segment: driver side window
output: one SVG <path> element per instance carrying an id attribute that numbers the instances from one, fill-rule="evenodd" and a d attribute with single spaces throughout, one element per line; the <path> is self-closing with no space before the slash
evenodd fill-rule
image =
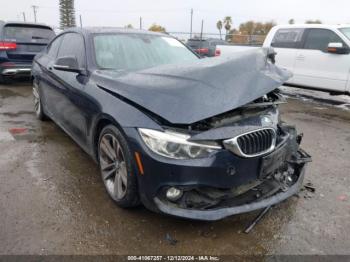
<path id="1" fill-rule="evenodd" d="M 86 67 L 85 58 L 85 47 L 83 38 L 80 34 L 76 33 L 66 33 L 63 37 L 63 38 L 58 54 L 58 58 L 64 57 L 67 56 L 72 56 L 76 57 L 77 60 L 80 68 L 84 68 Z"/>
<path id="2" fill-rule="evenodd" d="M 342 39 L 336 34 L 332 31 L 327 29 L 310 29 L 308 33 L 307 34 L 304 46 L 304 49 L 327 51 L 327 50 L 329 43 L 334 43 L 334 42 L 338 43 L 342 43 L 345 48 L 346 45 Z"/>
<path id="3" fill-rule="evenodd" d="M 56 58 L 57 56 L 58 51 L 60 44 L 62 40 L 62 36 L 57 37 L 50 45 L 49 44 L 47 55 L 52 58 Z"/>

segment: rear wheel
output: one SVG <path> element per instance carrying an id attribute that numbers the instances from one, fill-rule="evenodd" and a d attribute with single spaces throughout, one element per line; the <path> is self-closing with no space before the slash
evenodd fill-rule
<path id="1" fill-rule="evenodd" d="M 133 171 L 132 164 L 132 156 L 126 140 L 121 132 L 113 125 L 107 125 L 102 131 L 99 138 L 98 149 L 99 164 L 103 181 L 106 189 L 110 197 L 121 207 L 132 207 L 139 204 L 139 200 L 137 186 L 137 180 Z"/>
<path id="2" fill-rule="evenodd" d="M 43 109 L 40 94 L 38 85 L 34 80 L 33 82 L 33 90 L 34 104 L 34 108 L 36 116 L 38 119 L 43 121 L 48 119 L 48 118 L 44 112 Z"/>

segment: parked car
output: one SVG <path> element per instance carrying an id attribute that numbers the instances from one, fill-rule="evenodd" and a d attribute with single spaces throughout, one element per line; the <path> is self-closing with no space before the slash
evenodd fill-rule
<path id="1" fill-rule="evenodd" d="M 220 56 L 220 50 L 215 46 L 220 45 L 227 45 L 229 44 L 225 41 L 220 39 L 210 38 L 206 39 L 202 39 L 192 38 L 194 39 L 189 39 L 186 44 L 192 49 L 199 55 L 203 57 L 209 57 Z"/>
<path id="2" fill-rule="evenodd" d="M 263 45 L 265 47 L 273 47 L 277 53 L 276 60 L 276 64 L 291 71 L 294 76 L 286 82 L 288 84 L 299 87 L 324 91 L 334 94 L 350 94 L 350 25 L 301 24 L 303 25 L 280 25 L 272 28 L 266 38 Z M 225 46 L 220 48 L 224 54 L 251 49 L 255 47 L 237 46 Z"/>
<path id="3" fill-rule="evenodd" d="M 287 71 L 279 69 L 267 59 L 272 54 L 263 49 L 231 58 L 201 59 L 182 43 L 168 35 L 132 29 L 77 28 L 66 30 L 55 38 L 44 51 L 35 57 L 32 72 L 36 114 L 39 119 L 51 118 L 77 142 L 99 165 L 103 182 L 110 197 L 121 207 L 130 207 L 142 203 L 151 210 L 179 217 L 203 220 L 215 220 L 239 213 L 247 212 L 276 204 L 298 192 L 302 184 L 306 164 L 311 158 L 300 147 L 301 136 L 297 135 L 295 128 L 280 121 L 278 104 L 286 102 L 275 90 L 291 75 Z"/>
<path id="4" fill-rule="evenodd" d="M 26 76 L 29 77 L 31 73 L 31 67 L 34 56 L 43 50 L 48 43 L 55 35 L 54 31 L 48 26 L 42 24 L 38 24 L 18 22 L 6 22 L 0 21 L 0 83 L 4 83 L 13 78 Z"/>

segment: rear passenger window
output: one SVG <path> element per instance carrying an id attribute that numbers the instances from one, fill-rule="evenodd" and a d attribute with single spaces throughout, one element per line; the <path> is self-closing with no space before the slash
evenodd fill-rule
<path id="1" fill-rule="evenodd" d="M 55 58 L 57 57 L 58 49 L 60 45 L 62 38 L 63 37 L 59 37 L 57 38 L 49 45 L 48 49 L 48 53 L 47 53 L 51 58 Z"/>
<path id="2" fill-rule="evenodd" d="M 271 47 L 283 48 L 298 48 L 301 41 L 304 30 L 302 29 L 297 29 L 291 28 L 293 29 L 281 29 L 277 31 L 272 41 Z"/>
<path id="3" fill-rule="evenodd" d="M 333 42 L 342 43 L 345 45 L 341 38 L 332 31 L 327 29 L 310 29 L 306 37 L 305 43 L 304 45 L 304 49 L 308 49 L 326 51 L 329 43 Z"/>
<path id="4" fill-rule="evenodd" d="M 85 49 L 83 37 L 80 34 L 76 33 L 65 33 L 62 42 L 59 49 L 58 56 L 59 57 L 71 56 L 75 56 L 77 58 L 79 66 L 82 68 L 85 68 Z"/>

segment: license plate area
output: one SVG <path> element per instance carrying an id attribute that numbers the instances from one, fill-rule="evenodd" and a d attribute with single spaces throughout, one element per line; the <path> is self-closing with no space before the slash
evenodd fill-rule
<path id="1" fill-rule="evenodd" d="M 283 165 L 286 160 L 287 154 L 287 148 L 286 146 L 282 146 L 270 154 L 266 156 L 262 157 L 260 169 L 259 179 L 262 179 L 269 175 L 274 173 Z"/>

